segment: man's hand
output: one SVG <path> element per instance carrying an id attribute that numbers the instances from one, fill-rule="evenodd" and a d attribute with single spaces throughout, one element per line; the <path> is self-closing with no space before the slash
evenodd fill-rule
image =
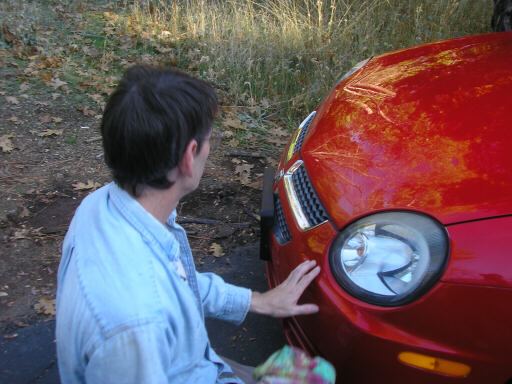
<path id="1" fill-rule="evenodd" d="M 308 304 L 298 305 L 297 303 L 304 291 L 320 272 L 320 267 L 316 266 L 316 261 L 310 260 L 302 263 L 292 271 L 285 281 L 273 289 L 263 293 L 253 292 L 250 307 L 250 311 L 275 317 L 288 317 L 298 315 L 310 314 L 318 312 L 318 306 L 314 304 Z"/>

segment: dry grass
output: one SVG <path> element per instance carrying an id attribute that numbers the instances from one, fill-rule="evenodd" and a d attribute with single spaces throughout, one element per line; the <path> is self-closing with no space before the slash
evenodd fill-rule
<path id="1" fill-rule="evenodd" d="M 143 25 L 168 31 L 167 38 L 194 46 L 200 61 L 199 70 L 202 76 L 214 82 L 231 96 L 233 103 L 247 105 L 256 104 L 279 111 L 281 115 L 295 121 L 318 103 L 338 78 L 355 63 L 367 57 L 392 50 L 452 37 L 489 32 L 492 0 L 376 0 L 353 1 L 345 0 L 243 0 L 209 1 L 204 0 L 172 1 L 157 0 L 148 2 L 137 2 L 132 8 L 132 19 Z"/>
<path id="2" fill-rule="evenodd" d="M 269 115 L 278 116 L 293 126 L 318 104 L 341 75 L 357 62 L 370 56 L 410 46 L 453 37 L 489 32 L 493 2 L 489 0 L 198 0 L 127 0 L 107 3 L 103 1 L 51 0 L 46 13 L 41 11 L 41 2 L 10 0 L 0 3 L 0 23 L 5 23 L 9 14 L 15 22 L 8 23 L 11 30 L 18 29 L 16 36 L 22 36 L 27 45 L 34 38 L 40 45 L 56 36 L 50 34 L 39 40 L 37 31 L 45 28 L 47 21 L 54 21 L 54 12 L 74 11 L 76 17 L 83 15 L 83 32 L 93 35 L 94 48 L 102 54 L 100 71 L 116 76 L 128 65 L 137 60 L 150 63 L 170 64 L 195 73 L 215 84 L 220 91 L 224 105 L 251 107 L 256 111 L 254 118 L 262 119 Z M 69 41 L 61 47 L 76 47 L 75 57 L 84 53 L 76 34 L 68 33 Z M 101 12 L 90 12 L 98 4 L 114 10 L 107 17 Z M 74 71 L 69 71 L 66 81 L 72 82 Z"/>

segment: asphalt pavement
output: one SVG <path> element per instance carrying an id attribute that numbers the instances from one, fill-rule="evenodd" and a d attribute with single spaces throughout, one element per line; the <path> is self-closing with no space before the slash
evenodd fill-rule
<path id="1" fill-rule="evenodd" d="M 0 384 L 59 384 L 54 331 L 55 321 L 40 322 L 29 327 L 16 329 L 17 337 L 9 339 L 0 336 Z M 257 315 L 249 314 L 242 325 L 236 326 L 222 321 L 211 319 L 207 319 L 207 327 L 212 345 L 218 354 L 234 360 L 246 365 L 257 365 L 265 360 L 271 354 L 282 347 L 286 343 L 277 319 Z M 263 291 L 267 289 L 264 264 L 259 258 L 259 244 L 251 244 L 237 249 L 231 254 L 215 260 L 215 263 L 207 262 L 199 267 L 198 271 L 211 271 L 219 274 L 228 282 L 250 288 L 257 291 Z"/>

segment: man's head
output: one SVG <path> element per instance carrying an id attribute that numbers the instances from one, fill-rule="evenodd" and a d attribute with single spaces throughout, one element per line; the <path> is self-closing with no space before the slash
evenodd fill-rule
<path id="1" fill-rule="evenodd" d="M 101 128 L 106 163 L 112 171 L 114 182 L 136 195 L 136 187 L 146 185 L 161 189 L 169 188 L 173 183 L 167 179 L 169 172 L 178 166 L 189 143 L 194 139 L 197 143 L 197 151 L 200 151 L 203 141 L 208 137 L 217 109 L 217 100 L 214 90 L 207 84 L 178 71 L 144 66 L 135 66 L 128 70 L 115 91 L 108 100 L 103 117 Z"/>

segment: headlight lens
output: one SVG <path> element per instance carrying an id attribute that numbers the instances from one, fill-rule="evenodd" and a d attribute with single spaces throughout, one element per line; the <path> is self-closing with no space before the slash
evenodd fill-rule
<path id="1" fill-rule="evenodd" d="M 366 217 L 355 222 L 342 231 L 331 246 L 330 255 L 330 262 L 333 273 L 339 284 L 352 295 L 359 299 L 372 304 L 387 306 L 403 305 L 414 300 L 427 291 L 438 279 L 442 273 L 447 261 L 449 244 L 447 234 L 443 226 L 433 219 L 425 215 L 412 212 L 399 211 L 379 213 Z"/>

